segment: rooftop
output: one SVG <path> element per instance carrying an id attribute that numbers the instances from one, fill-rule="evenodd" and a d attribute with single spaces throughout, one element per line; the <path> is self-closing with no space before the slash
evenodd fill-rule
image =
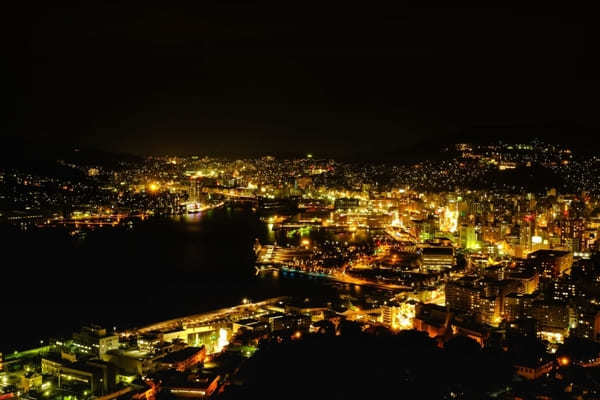
<path id="1" fill-rule="evenodd" d="M 545 257 L 557 257 L 564 256 L 570 254 L 570 251 L 558 250 L 541 249 L 528 254 L 528 258 Z"/>
<path id="2" fill-rule="evenodd" d="M 181 350 L 173 352 L 168 354 L 164 357 L 159 360 L 160 362 L 169 364 L 181 362 L 186 360 L 193 356 L 202 350 L 205 347 L 203 346 L 199 347 L 187 347 Z"/>

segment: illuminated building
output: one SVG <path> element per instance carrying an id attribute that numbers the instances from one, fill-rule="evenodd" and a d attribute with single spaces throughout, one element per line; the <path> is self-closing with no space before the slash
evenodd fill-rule
<path id="1" fill-rule="evenodd" d="M 515 371 L 518 375 L 523 377 L 529 380 L 537 379 L 549 373 L 553 370 L 554 361 L 545 359 L 533 358 L 530 360 L 526 360 L 519 362 L 514 365 Z"/>
<path id="2" fill-rule="evenodd" d="M 388 326 L 393 327 L 393 325 L 397 317 L 398 311 L 399 313 L 398 306 L 396 305 L 384 305 L 382 308 L 382 323 Z"/>
<path id="3" fill-rule="evenodd" d="M 585 221 L 580 218 L 577 219 L 569 218 L 567 219 L 563 219 L 559 221 L 561 246 L 565 247 L 572 251 L 582 251 L 585 249 L 584 234 L 586 227 Z"/>
<path id="4" fill-rule="evenodd" d="M 517 285 L 516 282 L 509 280 L 483 279 L 472 276 L 468 276 L 446 284 L 446 304 L 449 309 L 456 312 L 471 315 L 481 322 L 490 325 L 497 326 L 501 320 L 501 316 L 504 308 L 503 300 L 504 296 L 516 290 Z"/>
<path id="5" fill-rule="evenodd" d="M 262 318 L 266 319 L 269 325 L 272 332 L 276 331 L 285 330 L 304 331 L 308 331 L 310 327 L 311 321 L 311 317 L 304 315 L 287 315 L 280 313 L 273 314 L 262 317 Z"/>
<path id="6" fill-rule="evenodd" d="M 248 318 L 240 320 L 233 322 L 233 333 L 235 334 L 239 330 L 243 328 L 244 330 L 260 333 L 268 332 L 270 329 L 268 322 L 261 321 L 257 319 L 253 318 Z"/>
<path id="7" fill-rule="evenodd" d="M 524 317 L 525 316 L 530 314 L 530 310 L 534 301 L 535 301 L 537 296 L 529 294 L 515 293 L 511 293 L 503 297 L 504 304 L 503 307 L 503 317 L 508 321 L 513 321 Z"/>
<path id="8" fill-rule="evenodd" d="M 419 331 L 426 332 L 431 338 L 444 335 L 449 328 L 449 324 L 453 317 L 453 313 L 449 312 L 446 307 L 433 304 L 427 304 L 419 303 L 415 306 L 414 329 Z"/>
<path id="9" fill-rule="evenodd" d="M 22 391 L 26 393 L 33 389 L 41 389 L 43 381 L 42 380 L 42 375 L 38 373 L 31 372 L 27 372 L 22 375 L 19 385 Z"/>
<path id="10" fill-rule="evenodd" d="M 221 352 L 229 343 L 229 333 L 226 329 L 222 328 L 220 328 L 218 332 L 218 336 L 217 343 L 215 350 L 215 352 Z"/>
<path id="11" fill-rule="evenodd" d="M 522 336 L 537 337 L 537 321 L 530 317 L 526 317 L 509 321 L 507 327 L 507 335 L 511 337 Z"/>
<path id="12" fill-rule="evenodd" d="M 478 311 L 478 316 L 480 321 L 489 325 L 497 326 L 501 319 L 500 315 L 501 315 L 502 302 L 501 297 L 497 296 L 483 296 L 479 298 Z"/>
<path id="13" fill-rule="evenodd" d="M 468 210 L 469 214 L 473 215 L 480 216 L 483 214 L 484 210 L 484 205 L 481 201 L 477 200 L 470 200 L 468 203 Z"/>
<path id="14" fill-rule="evenodd" d="M 544 241 L 543 237 L 538 235 L 533 235 L 535 236 L 531 236 L 531 251 L 535 251 L 546 248 L 547 246 L 548 240 Z"/>
<path id="15" fill-rule="evenodd" d="M 98 326 L 91 326 L 89 327 L 83 327 L 81 331 L 73 334 L 73 343 L 80 352 L 102 356 L 104 354 L 108 351 L 116 349 L 119 347 L 119 339 L 117 335 L 108 335 L 106 329 Z"/>
<path id="16" fill-rule="evenodd" d="M 578 297 L 582 294 L 578 289 L 576 283 L 567 277 L 548 282 L 550 286 L 551 298 L 552 300 L 562 302 L 566 302 L 571 299 Z"/>
<path id="17" fill-rule="evenodd" d="M 533 239 L 532 239 L 534 231 L 535 217 L 533 216 L 525 216 L 523 222 L 520 226 L 519 233 L 520 244 L 523 250 L 523 251 L 527 253 L 531 251 L 533 243 Z"/>
<path id="18" fill-rule="evenodd" d="M 189 183 L 189 201 L 192 202 L 199 202 L 201 197 L 202 185 L 202 179 L 195 177 L 191 177 Z"/>
<path id="19" fill-rule="evenodd" d="M 446 304 L 449 309 L 455 311 L 474 314 L 478 311 L 479 305 L 479 299 L 482 294 L 476 277 L 465 277 L 458 280 L 447 283 L 445 288 Z"/>
<path id="20" fill-rule="evenodd" d="M 113 350 L 103 355 L 101 359 L 114 365 L 124 374 L 129 374 L 137 376 L 141 376 L 146 374 L 155 368 L 154 359 L 158 358 L 155 353 L 151 353 L 139 350 Z"/>
<path id="21" fill-rule="evenodd" d="M 451 330 L 454 335 L 466 336 L 476 341 L 481 347 L 485 347 L 487 342 L 491 335 L 492 329 L 487 325 L 481 323 L 470 317 L 455 316 L 451 323 Z"/>
<path id="22" fill-rule="evenodd" d="M 570 309 L 567 305 L 563 303 L 537 301 L 533 303 L 529 312 L 531 317 L 537 320 L 538 324 L 538 333 L 552 342 L 562 342 L 566 335 L 567 337 L 571 319 Z"/>
<path id="23" fill-rule="evenodd" d="M 482 229 L 482 239 L 487 242 L 494 243 L 499 242 L 503 238 L 501 234 L 501 229 L 499 226 L 491 225 L 485 225 Z"/>
<path id="24" fill-rule="evenodd" d="M 213 353 L 217 351 L 218 343 L 220 337 L 219 335 L 219 331 L 215 329 L 211 329 L 203 332 L 195 332 L 188 335 L 187 343 L 192 346 L 197 347 L 202 346 L 206 348 L 207 355 Z M 225 333 L 227 336 L 227 330 L 221 328 Z"/>
<path id="25" fill-rule="evenodd" d="M 511 169 L 515 169 L 517 166 L 518 165 L 514 162 L 504 161 L 500 161 L 502 162 L 498 163 L 498 169 L 502 171 L 504 170 Z"/>
<path id="26" fill-rule="evenodd" d="M 313 179 L 310 177 L 300 177 L 295 180 L 295 185 L 296 187 L 301 189 L 304 190 L 310 186 L 312 185 Z"/>
<path id="27" fill-rule="evenodd" d="M 556 250 L 539 250 L 532 253 L 528 254 L 527 259 L 530 264 L 543 276 L 549 278 L 558 278 L 563 273 L 571 267 L 573 260 L 572 252 Z"/>
<path id="28" fill-rule="evenodd" d="M 167 369 L 173 369 L 182 372 L 197 364 L 202 363 L 206 356 L 206 348 L 203 346 L 199 347 L 187 347 L 181 350 L 170 353 L 158 360 L 157 361 L 159 367 Z"/>
<path id="29" fill-rule="evenodd" d="M 335 199 L 334 206 L 337 209 L 349 209 L 358 208 L 359 206 L 359 199 L 357 198 L 337 198 L 339 199 Z"/>
<path id="30" fill-rule="evenodd" d="M 185 344 L 196 347 L 205 346 L 207 354 L 211 354 L 217 351 L 220 335 L 220 330 L 223 327 L 218 324 L 214 325 L 208 325 L 194 326 L 178 328 L 155 333 L 160 344 L 169 343 L 175 343 L 178 341 Z M 138 339 L 138 343 L 142 348 L 140 341 L 145 339 Z M 229 329 L 224 330 L 228 333 Z"/>
<path id="31" fill-rule="evenodd" d="M 101 394 L 108 394 L 115 384 L 115 368 L 112 364 L 97 359 L 93 360 L 72 362 L 68 360 L 62 359 L 59 355 L 51 353 L 42 357 L 41 362 L 41 368 L 42 374 L 54 376 L 58 378 L 58 387 L 71 383 L 82 383 L 88 386 L 92 393 Z"/>
<path id="32" fill-rule="evenodd" d="M 417 238 L 423 242 L 434 238 L 437 232 L 437 228 L 439 224 L 434 218 L 427 218 L 427 219 L 411 221 L 412 229 L 411 229 L 413 236 Z"/>
<path id="33" fill-rule="evenodd" d="M 596 341 L 600 341 L 600 310 L 595 306 L 585 302 L 581 302 L 575 305 L 574 310 L 574 323 L 576 324 L 575 328 L 571 329 L 570 335 Z"/>
<path id="34" fill-rule="evenodd" d="M 453 246 L 427 246 L 421 248 L 421 254 L 420 256 L 421 264 L 424 269 L 430 269 L 451 268 L 456 264 L 456 260 Z"/>
<path id="35" fill-rule="evenodd" d="M 531 294 L 535 292 L 538 288 L 539 282 L 539 275 L 532 271 L 525 272 L 510 272 L 505 278 L 518 282 L 517 293 L 527 294 Z"/>
<path id="36" fill-rule="evenodd" d="M 477 236 L 476 227 L 469 225 L 464 225 L 464 224 L 459 227 L 459 242 L 461 247 L 471 250 L 477 250 L 481 247 Z"/>
<path id="37" fill-rule="evenodd" d="M 161 338 L 156 334 L 147 334 L 138 336 L 137 340 L 137 344 L 139 349 L 144 352 L 151 352 L 155 350 L 161 343 Z"/>
<path id="38" fill-rule="evenodd" d="M 414 325 L 414 321 L 417 303 L 413 300 L 409 300 L 404 302 L 387 304 L 381 307 L 382 313 L 382 323 L 394 329 L 412 329 Z"/>
<path id="39" fill-rule="evenodd" d="M 446 232 L 453 233 L 457 231 L 458 223 L 458 210 L 456 209 L 456 205 L 452 206 L 454 207 L 448 206 L 444 207 L 444 211 L 440 217 L 440 232 Z"/>
<path id="40" fill-rule="evenodd" d="M 217 389 L 221 376 L 217 374 L 211 373 L 209 374 L 198 374 L 192 375 L 194 379 L 190 379 L 184 374 L 170 374 L 165 376 L 164 380 L 161 380 L 161 389 L 167 391 L 175 398 L 209 398 Z"/>
<path id="41" fill-rule="evenodd" d="M 329 309 L 328 307 L 322 304 L 308 301 L 296 301 L 292 300 L 291 302 L 286 304 L 284 309 L 286 313 L 298 314 L 310 317 L 311 321 L 315 322 L 323 320 L 325 316 Z"/>
<path id="42" fill-rule="evenodd" d="M 483 273 L 479 275 L 483 275 L 488 278 L 499 281 L 503 280 L 505 277 L 505 267 L 501 265 L 493 265 L 491 266 L 483 267 Z"/>

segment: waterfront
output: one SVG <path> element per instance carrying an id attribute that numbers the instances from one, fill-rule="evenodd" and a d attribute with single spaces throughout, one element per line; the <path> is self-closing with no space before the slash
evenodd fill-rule
<path id="1" fill-rule="evenodd" d="M 85 235 L 71 236 L 68 231 L 56 228 L 10 233 L 4 241 L 11 260 L 20 255 L 19 268 L 4 269 L 4 292 L 8 301 L 4 311 L 9 329 L 4 330 L 0 344 L 0 349 L 7 352 L 20 349 L 51 337 L 66 335 L 81 324 L 95 323 L 120 329 L 238 304 L 244 299 L 258 300 L 285 295 L 330 297 L 341 291 L 351 293 L 365 289 L 300 274 L 282 273 L 256 274 L 252 247 L 256 238 L 265 244 L 275 239 L 274 234 L 250 209 L 225 207 L 221 209 L 186 216 L 138 221 L 131 228 L 127 225 L 90 230 Z"/>

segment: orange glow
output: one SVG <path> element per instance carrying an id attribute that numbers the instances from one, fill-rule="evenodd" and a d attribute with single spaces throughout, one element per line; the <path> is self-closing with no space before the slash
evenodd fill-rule
<path id="1" fill-rule="evenodd" d="M 302 337 L 302 333 L 300 331 L 296 331 L 293 335 L 292 338 L 295 339 L 300 339 Z"/>
<path id="2" fill-rule="evenodd" d="M 570 363 L 570 359 L 568 357 L 564 356 L 562 357 L 560 357 L 558 361 L 561 366 L 568 366 Z"/>

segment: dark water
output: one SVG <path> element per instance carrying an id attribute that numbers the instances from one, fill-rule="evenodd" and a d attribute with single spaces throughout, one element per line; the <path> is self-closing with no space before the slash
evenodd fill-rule
<path id="1" fill-rule="evenodd" d="M 3 231 L 0 287 L 3 299 L 0 340 L 0 350 L 5 352 L 20 349 L 51 337 L 69 334 L 80 325 L 90 323 L 119 328 L 138 325 L 240 303 L 244 297 L 254 300 L 283 295 L 310 296 L 335 294 L 336 289 L 329 282 L 317 279 L 256 276 L 254 268 L 253 242 L 258 237 L 263 243 L 273 238 L 266 225 L 249 210 L 223 208 L 192 216 L 173 219 L 155 219 L 136 223 L 133 229 L 121 228 L 105 228 L 89 232 L 84 240 L 73 238 L 64 230 L 46 230 L 30 232 Z"/>

